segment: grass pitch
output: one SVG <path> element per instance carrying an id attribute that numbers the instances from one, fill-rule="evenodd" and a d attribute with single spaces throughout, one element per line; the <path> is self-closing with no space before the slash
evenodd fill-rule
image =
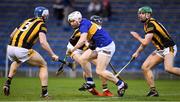
<path id="1" fill-rule="evenodd" d="M 109 89 L 116 95 L 113 97 L 101 97 L 93 96 L 89 93 L 87 91 L 83 92 L 78 91 L 78 88 L 83 84 L 84 80 L 80 78 L 70 79 L 72 78 L 49 78 L 49 85 L 48 89 L 49 91 L 49 95 L 52 96 L 52 99 L 47 101 L 67 101 L 71 102 L 74 101 L 79 102 L 79 101 L 83 102 L 88 101 L 100 102 L 104 102 L 109 101 L 107 102 L 118 101 L 162 101 L 180 101 L 180 80 L 158 80 L 156 81 L 156 85 L 160 95 L 160 97 L 147 97 L 145 96 L 149 90 L 145 82 L 145 80 L 127 80 L 129 87 L 124 96 L 125 97 L 117 97 L 117 87 L 112 84 L 112 83 L 108 82 L 108 85 Z M 5 79 L 6 78 L 0 78 L 1 93 L 0 94 L 0 101 L 44 101 L 44 100 L 40 98 L 40 94 L 41 90 L 40 82 L 38 78 L 16 78 L 16 77 L 12 80 L 11 89 L 11 95 L 9 96 L 4 96 L 3 94 L 2 87 L 4 83 Z M 95 79 L 97 89 L 102 92 L 101 85 L 101 83 L 99 79 Z"/>

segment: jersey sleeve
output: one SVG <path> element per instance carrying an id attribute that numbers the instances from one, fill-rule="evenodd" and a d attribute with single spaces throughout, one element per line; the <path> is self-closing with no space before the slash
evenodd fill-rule
<path id="1" fill-rule="evenodd" d="M 89 29 L 88 26 L 89 25 L 85 25 L 85 24 L 81 26 L 80 26 L 79 30 L 81 34 L 83 33 L 87 33 Z"/>
<path id="2" fill-rule="evenodd" d="M 149 33 L 153 33 L 155 31 L 155 27 L 153 23 L 149 22 L 151 23 L 148 23 L 147 28 L 147 30 L 146 34 Z"/>
<path id="3" fill-rule="evenodd" d="M 40 28 L 39 32 L 43 32 L 43 33 L 47 34 L 47 28 L 45 24 L 42 24 L 40 27 Z"/>

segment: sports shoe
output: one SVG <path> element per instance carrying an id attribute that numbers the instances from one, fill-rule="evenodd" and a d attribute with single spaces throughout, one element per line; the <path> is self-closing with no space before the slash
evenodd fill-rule
<path id="1" fill-rule="evenodd" d="M 48 91 L 46 94 L 41 94 L 40 98 L 41 98 L 48 100 L 52 98 L 48 95 Z"/>
<path id="2" fill-rule="evenodd" d="M 94 88 L 90 88 L 92 89 L 88 89 L 88 93 L 89 92 L 93 95 L 98 96 L 102 96 L 104 95 L 100 93 Z"/>
<path id="3" fill-rule="evenodd" d="M 103 96 L 107 96 L 111 97 L 114 96 L 108 89 L 104 91 L 103 92 Z"/>
<path id="4" fill-rule="evenodd" d="M 117 92 L 119 97 L 122 97 L 124 95 L 125 91 L 128 87 L 125 85 L 128 85 L 124 83 L 124 86 L 122 88 L 118 89 L 118 91 Z"/>
<path id="5" fill-rule="evenodd" d="M 10 94 L 10 85 L 6 84 L 3 86 L 4 95 L 7 96 L 11 95 Z"/>
<path id="6" fill-rule="evenodd" d="M 85 83 L 77 90 L 81 91 L 85 91 L 92 88 L 95 88 L 95 84 L 91 84 Z"/>
<path id="7" fill-rule="evenodd" d="M 152 89 L 154 90 L 150 90 L 148 94 L 145 96 L 152 97 L 158 97 L 159 95 L 157 91 L 158 90 Z"/>
<path id="8" fill-rule="evenodd" d="M 44 95 L 42 92 L 40 97 L 42 98 L 48 96 L 48 92 L 47 91 Z"/>

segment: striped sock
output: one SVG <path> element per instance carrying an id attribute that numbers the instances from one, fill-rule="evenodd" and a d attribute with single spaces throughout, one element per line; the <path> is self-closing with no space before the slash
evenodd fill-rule
<path id="1" fill-rule="evenodd" d="M 108 85 L 106 84 L 102 84 L 103 91 L 109 90 L 108 89 Z"/>

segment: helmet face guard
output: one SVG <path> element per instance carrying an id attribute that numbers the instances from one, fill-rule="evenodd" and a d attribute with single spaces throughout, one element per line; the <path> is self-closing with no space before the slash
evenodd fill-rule
<path id="1" fill-rule="evenodd" d="M 103 20 L 100 16 L 94 15 L 90 17 L 90 20 L 95 23 L 99 25 L 102 25 L 103 21 Z"/>
<path id="2" fill-rule="evenodd" d="M 49 15 L 49 10 L 47 8 L 40 6 L 38 7 L 36 7 L 34 11 L 35 18 L 36 17 L 41 17 L 45 20 L 47 20 Z"/>

